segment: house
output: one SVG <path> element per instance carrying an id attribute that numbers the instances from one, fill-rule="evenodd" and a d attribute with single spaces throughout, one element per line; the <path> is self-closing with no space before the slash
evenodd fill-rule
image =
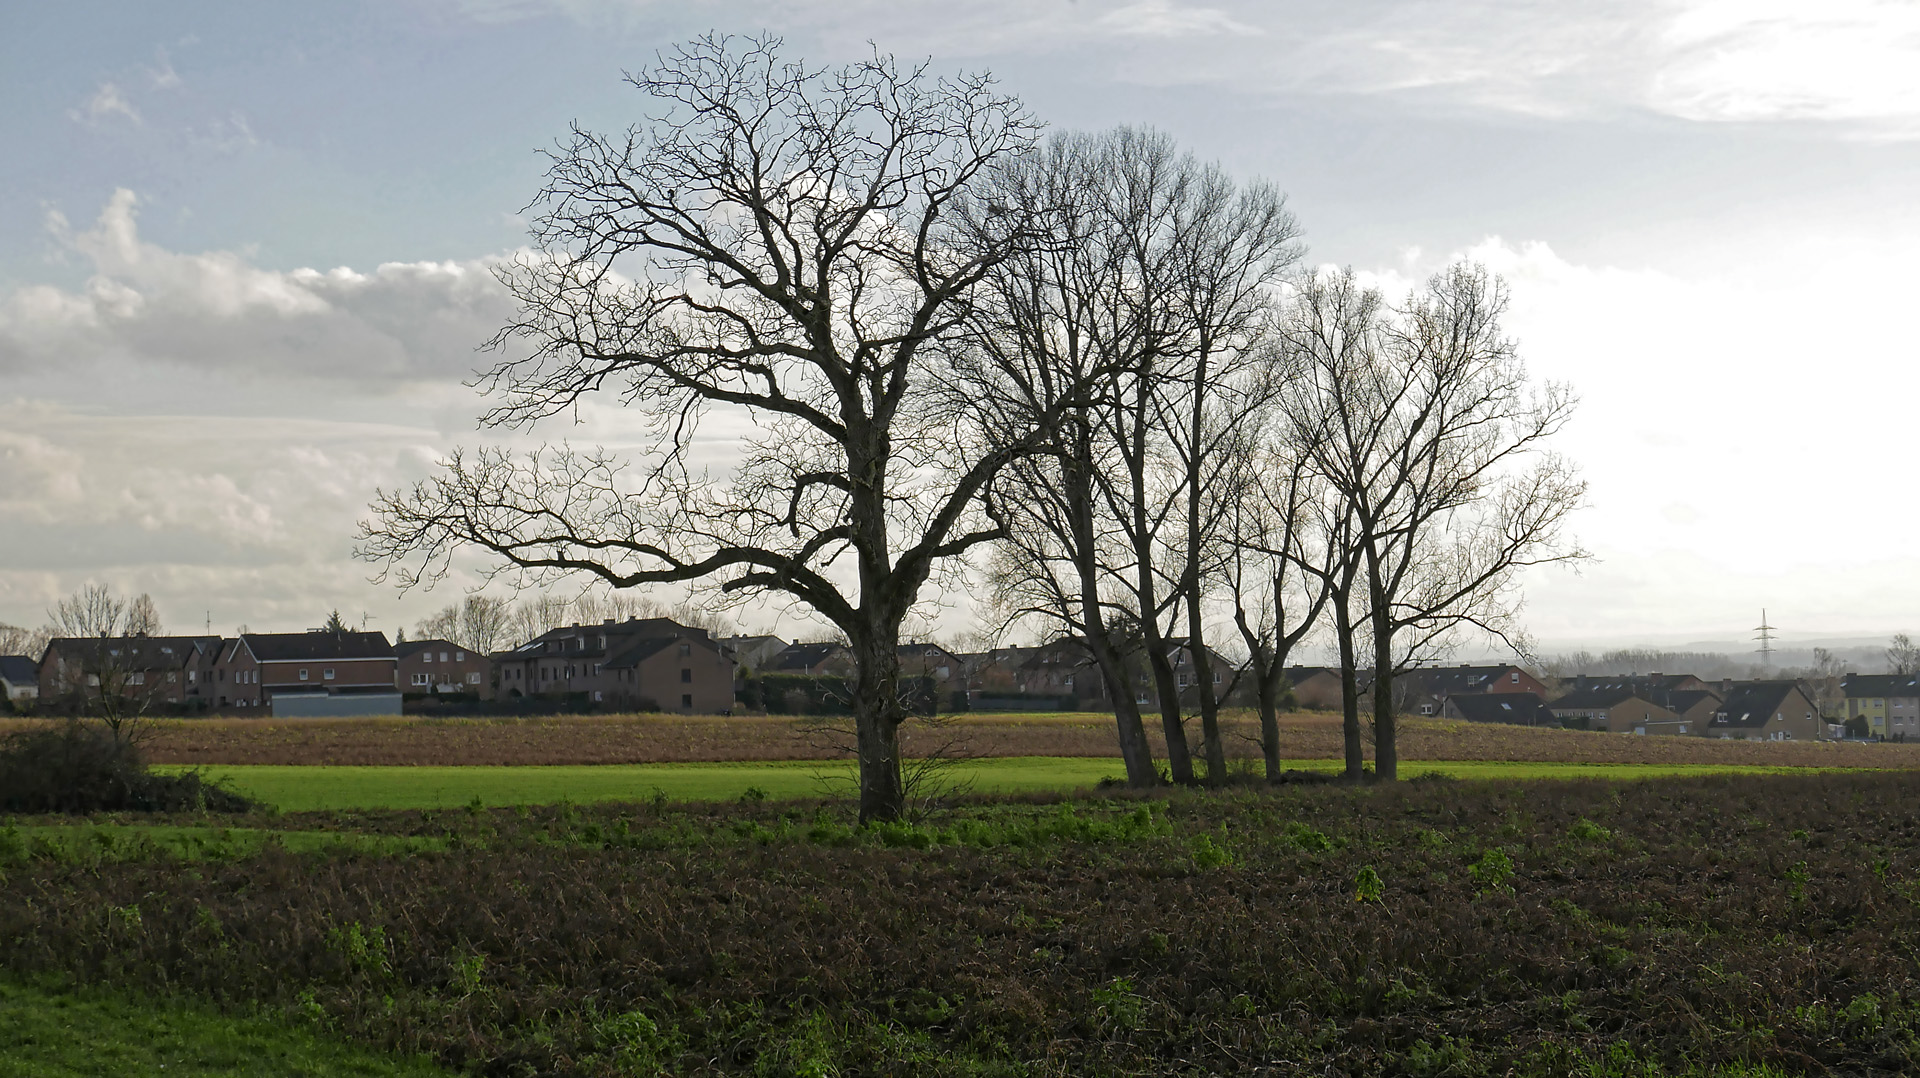
<path id="1" fill-rule="evenodd" d="M 793 643 L 770 658 L 761 673 L 794 674 L 813 676 L 825 675 L 850 676 L 854 670 L 854 658 L 850 648 L 838 642 Z"/>
<path id="2" fill-rule="evenodd" d="M 201 710 L 214 706 L 213 667 L 221 643 L 220 638 L 208 636 L 155 637 L 135 636 L 100 638 L 56 638 L 50 641 L 36 668 L 37 696 L 49 702 L 96 698 L 105 692 L 138 710 Z"/>
<path id="3" fill-rule="evenodd" d="M 1037 647 L 1009 646 L 992 648 L 986 651 L 959 655 L 965 687 L 972 696 L 984 693 L 990 695 L 1016 692 L 1020 668 L 1041 650 Z"/>
<path id="4" fill-rule="evenodd" d="M 1443 713 L 1446 700 L 1454 694 L 1515 693 L 1531 693 L 1543 699 L 1548 695 L 1545 685 L 1532 675 L 1516 665 L 1481 665 L 1462 664 L 1456 667 L 1415 667 L 1396 673 L 1393 679 L 1393 691 L 1399 711 L 1404 714 L 1435 715 Z"/>
<path id="5" fill-rule="evenodd" d="M 1546 705 L 1562 725 L 1572 728 L 1618 733 L 1683 735 L 1700 733 L 1703 728 L 1701 724 L 1649 699 L 1632 684 L 1608 683 L 1577 688 Z"/>
<path id="6" fill-rule="evenodd" d="M 1843 679 L 1844 705 L 1843 719 L 1865 719 L 1869 736 L 1893 740 L 1920 740 L 1920 676 L 1904 674 L 1869 675 L 1849 674 Z"/>
<path id="7" fill-rule="evenodd" d="M 1291 685 L 1297 707 L 1312 710 L 1340 710 L 1343 706 L 1343 687 L 1340 669 L 1327 667 L 1294 666 L 1287 668 L 1285 675 Z"/>
<path id="8" fill-rule="evenodd" d="M 737 635 L 718 639 L 717 643 L 731 654 L 736 662 L 737 674 L 744 676 L 760 670 L 769 660 L 787 647 L 787 642 L 774 635 Z"/>
<path id="9" fill-rule="evenodd" d="M 1725 694 L 1716 690 L 1694 675 L 1669 675 L 1656 672 L 1645 675 L 1603 676 L 1580 675 L 1563 684 L 1568 694 L 1592 691 L 1626 690 L 1651 703 L 1663 708 L 1684 720 L 1690 731 L 1696 733 L 1705 728 Z"/>
<path id="10" fill-rule="evenodd" d="M 34 660 L 26 656 L 0 656 L 0 698 L 13 705 L 34 700 L 38 697 L 38 668 Z"/>
<path id="11" fill-rule="evenodd" d="M 1819 740 L 1824 734 L 1824 724 L 1814 700 L 1799 681 L 1755 681 L 1730 686 L 1730 691 L 1714 714 L 1706 731 L 1707 736 L 1725 739 L 1792 740 Z"/>
<path id="12" fill-rule="evenodd" d="M 224 643 L 215 667 L 217 707 L 248 713 L 270 712 L 273 717 L 322 717 L 401 714 L 401 698 L 397 685 L 397 656 L 383 633 L 315 630 L 301 633 L 245 633 Z"/>
<path id="13" fill-rule="evenodd" d="M 937 682 L 958 682 L 964 678 L 965 664 L 958 655 L 935 643 L 916 641 L 896 646 L 902 677 L 931 677 Z"/>
<path id="14" fill-rule="evenodd" d="M 683 625 L 670 618 L 633 618 L 621 623 L 610 618 L 597 625 L 575 625 L 554 629 L 508 652 L 494 655 L 499 695 L 503 698 L 548 697 L 630 709 L 713 714 L 730 713 L 734 705 L 735 659 L 704 629 Z"/>
<path id="15" fill-rule="evenodd" d="M 1035 648 L 1025 649 L 1025 656 L 1013 670 L 1012 693 L 1028 696 L 1071 698 L 1076 702 L 1105 706 L 1110 699 L 1106 679 L 1090 649 L 1080 638 L 1070 637 L 1053 641 Z M 1134 672 L 1137 681 L 1143 686 L 1151 683 L 1142 662 Z M 979 696 L 992 697 L 992 692 L 982 691 Z"/>
<path id="16" fill-rule="evenodd" d="M 405 641 L 394 646 L 398 687 L 403 694 L 463 694 L 480 699 L 491 699 L 494 691 L 492 664 L 488 657 L 443 639 Z"/>
<path id="17" fill-rule="evenodd" d="M 1456 693 L 1447 697 L 1442 714 L 1446 717 L 1479 723 L 1498 723 L 1528 726 L 1559 726 L 1561 721 L 1537 694 L 1527 693 Z"/>

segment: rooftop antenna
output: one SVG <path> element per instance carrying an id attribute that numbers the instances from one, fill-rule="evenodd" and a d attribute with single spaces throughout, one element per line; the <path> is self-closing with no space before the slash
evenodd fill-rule
<path id="1" fill-rule="evenodd" d="M 1761 657 L 1763 666 L 1770 667 L 1771 663 L 1771 657 L 1775 652 L 1773 641 L 1773 634 L 1777 628 L 1769 625 L 1765 608 L 1763 608 L 1761 623 L 1754 630 L 1761 647 L 1755 650 Z"/>

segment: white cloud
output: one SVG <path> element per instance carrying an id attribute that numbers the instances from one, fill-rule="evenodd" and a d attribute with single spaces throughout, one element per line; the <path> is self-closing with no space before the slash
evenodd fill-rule
<path id="1" fill-rule="evenodd" d="M 90 230 L 74 231 L 58 213 L 49 216 L 49 229 L 59 245 L 86 260 L 94 272 L 78 290 L 35 284 L 0 298 L 0 370 L 41 371 L 97 361 L 155 362 L 245 376 L 352 380 L 374 392 L 422 379 L 446 381 L 465 377 L 480 363 L 474 349 L 492 335 L 510 311 L 510 301 L 491 273 L 493 260 L 386 263 L 364 272 L 347 268 L 280 271 L 260 267 L 239 251 L 173 252 L 140 238 L 137 223 L 139 198 L 125 188 L 114 193 Z"/>
<path id="2" fill-rule="evenodd" d="M 1106 12 L 1097 21 L 1097 25 L 1117 33 L 1129 36 L 1155 38 L 1226 35 L 1263 35 L 1262 29 L 1232 17 L 1217 8 L 1184 6 L 1163 0 L 1144 0 Z"/>
<path id="3" fill-rule="evenodd" d="M 79 122 L 96 126 L 118 116 L 138 125 L 143 121 L 122 90 L 115 82 L 107 81 L 102 83 L 80 108 L 69 112 L 69 116 Z"/>

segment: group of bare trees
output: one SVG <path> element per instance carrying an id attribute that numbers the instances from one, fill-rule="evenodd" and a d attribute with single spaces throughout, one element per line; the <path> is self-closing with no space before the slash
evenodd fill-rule
<path id="1" fill-rule="evenodd" d="M 482 594 L 471 594 L 415 624 L 414 639 L 446 639 L 483 655 L 514 646 L 570 624 L 596 624 L 606 620 L 622 621 L 631 618 L 671 618 L 681 624 L 715 631 L 721 627 L 716 618 L 690 603 L 669 604 L 647 594 L 589 589 L 570 596 L 540 591 L 511 600 Z"/>
<path id="2" fill-rule="evenodd" d="M 1537 451 L 1568 414 L 1563 390 L 1533 390 L 1498 325 L 1505 297 L 1482 271 L 1460 267 L 1396 306 L 1346 274 L 1302 274 L 1297 225 L 1277 190 L 1193 161 L 1160 134 L 1130 130 L 1046 139 L 1021 105 L 980 74 L 939 78 L 886 57 L 821 69 L 782 57 L 777 40 L 703 37 L 629 78 L 648 97 L 648 122 L 616 135 L 576 130 L 554 151 L 529 254 L 500 273 L 522 312 L 493 342 L 505 354 L 482 383 L 497 399 L 487 423 L 524 429 L 603 400 L 619 405 L 648 449 L 632 459 L 601 451 L 458 452 L 427 482 L 378 496 L 358 547 L 405 587 L 440 579 L 460 550 L 482 551 L 488 570 L 536 580 L 581 573 L 612 588 L 709 582 L 720 601 L 772 594 L 805 606 L 844 634 L 857 662 L 855 713 L 863 818 L 900 813 L 901 624 L 972 565 L 987 565 L 1009 608 L 1085 639 L 1110 685 L 1130 780 L 1159 781 L 1128 661 L 1145 658 L 1175 779 L 1197 778 L 1172 663 L 1223 625 L 1252 649 L 1269 728 L 1289 650 L 1328 621 L 1352 667 L 1371 662 L 1378 682 L 1465 624 L 1507 632 L 1514 574 L 1531 563 L 1576 555 L 1558 529 L 1581 487 L 1564 465 Z M 698 462 L 700 425 L 717 414 L 752 426 L 726 476 L 710 477 Z M 1217 698 L 1202 677 L 1198 710 L 1207 778 L 1225 770 Z M 1393 775 L 1391 710 L 1376 708 L 1381 774 Z M 1349 697 L 1352 762 L 1359 764 L 1358 692 Z"/>
<path id="3" fill-rule="evenodd" d="M 1247 652 L 1269 769 L 1278 769 L 1277 716 L 1289 653 L 1322 630 L 1334 637 L 1346 672 L 1348 770 L 1362 770 L 1361 671 L 1369 671 L 1377 774 L 1395 777 L 1393 674 L 1445 646 L 1465 626 L 1510 637 L 1516 575 L 1528 566 L 1582 556 L 1561 529 L 1585 489 L 1570 467 L 1542 446 L 1566 421 L 1573 402 L 1562 386 L 1533 387 L 1499 324 L 1506 300 L 1499 283 L 1472 265 L 1450 268 L 1397 305 L 1347 272 L 1301 273 L 1294 221 L 1277 192 L 1264 183 L 1242 184 L 1178 151 L 1165 136 L 1122 129 L 1108 134 L 1059 136 L 1011 172 L 1010 203 L 1056 231 L 998 265 L 974 314 L 979 349 L 1047 374 L 1036 383 L 1072 395 L 1045 453 L 1025 456 L 999 473 L 985 504 L 1002 531 L 993 578 L 1011 616 L 1038 618 L 1085 642 L 1118 709 L 1119 738 L 1132 780 L 1149 783 L 1155 772 L 1136 698 L 1158 713 L 1174 781 L 1196 781 L 1185 719 L 1197 711 L 1204 776 L 1218 782 L 1227 766 L 1214 679 L 1194 677 L 1188 708 L 1175 658 L 1184 651 L 1204 671 L 1215 643 Z M 1129 671 L 1144 663 L 1151 676 L 1140 694 Z"/>

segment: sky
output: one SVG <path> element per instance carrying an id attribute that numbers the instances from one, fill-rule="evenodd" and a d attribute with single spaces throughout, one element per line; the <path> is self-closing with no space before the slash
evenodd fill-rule
<path id="1" fill-rule="evenodd" d="M 1591 490 L 1573 530 L 1595 557 L 1577 572 L 1544 569 L 1526 580 L 1526 627 L 1548 649 L 1745 639 L 1765 608 L 1783 643 L 1920 630 L 1920 501 L 1915 496 L 1920 337 L 1910 329 L 1920 214 L 1920 5 L 1859 0 L 1601 0 L 1581 5 L 1503 2 L 1204 3 L 1031 0 L 740 3 L 624 0 L 389 0 L 366 4 L 76 3 L 0 7 L 0 444 L 0 623 L 40 624 L 49 605 L 89 581 L 152 594 L 169 628 L 274 631 L 316 626 L 331 609 L 389 633 L 460 597 L 460 582 L 404 595 L 350 553 L 373 491 L 422 477 L 451 448 L 478 443 L 483 398 L 463 383 L 488 358 L 476 350 L 511 313 L 489 269 L 521 247 L 547 147 L 574 122 L 607 131 L 639 121 L 645 102 L 620 80 L 664 48 L 705 31 L 776 33 L 811 62 L 848 61 L 876 48 L 947 70 L 989 70 L 1055 130 L 1151 125 L 1242 177 L 1265 177 L 1287 192 L 1315 264 L 1347 266 L 1404 289 L 1458 257 L 1481 260 L 1511 285 L 1509 328 L 1536 376 L 1571 383 L 1583 403 L 1557 448 L 1581 464 Z M 635 425 L 600 409 L 543 438 L 628 447 Z M 761 610 L 748 628 L 805 632 L 795 613 Z M 952 636 L 971 628 L 958 607 L 935 628 Z"/>

